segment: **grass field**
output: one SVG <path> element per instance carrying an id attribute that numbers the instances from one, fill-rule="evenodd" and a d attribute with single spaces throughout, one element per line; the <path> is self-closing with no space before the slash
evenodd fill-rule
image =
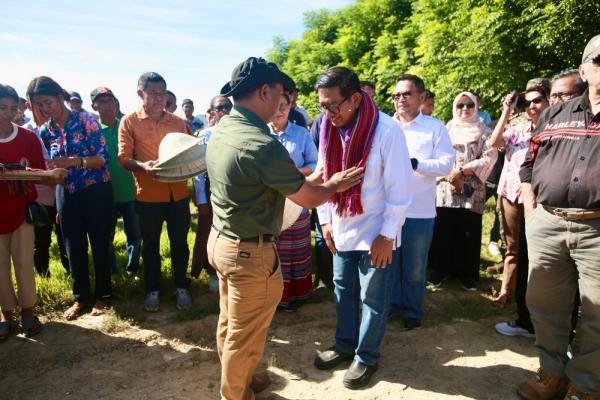
<path id="1" fill-rule="evenodd" d="M 121 319 L 130 323 L 143 323 L 147 316 L 142 307 L 144 296 L 143 276 L 138 281 L 127 278 L 123 271 L 127 259 L 125 247 L 125 237 L 120 220 L 115 238 L 115 248 L 119 273 L 112 276 L 113 292 L 112 306 L 114 318 L 106 321 L 117 324 Z M 429 302 L 429 319 L 431 323 L 470 319 L 506 314 L 510 311 L 510 307 L 506 310 L 497 310 L 489 304 L 489 289 L 492 285 L 499 286 L 498 278 L 490 276 L 481 271 L 480 294 L 475 302 L 472 296 L 465 297 L 463 302 L 460 298 L 447 305 Z M 54 240 L 51 247 L 51 278 L 36 276 L 38 299 L 38 310 L 40 314 L 50 317 L 58 317 L 72 302 L 72 296 L 69 277 L 65 272 L 58 258 L 58 248 Z M 199 319 L 209 314 L 218 314 L 218 296 L 208 295 L 208 276 L 204 270 L 199 279 L 192 279 L 189 289 L 194 300 L 194 306 L 188 310 L 174 312 L 174 321 Z M 175 309 L 173 296 L 168 295 L 172 290 L 172 278 L 169 245 L 165 229 L 161 237 L 162 279 L 161 308 Z M 492 197 L 486 205 L 483 221 L 483 233 L 481 255 L 482 268 L 499 261 L 491 257 L 487 250 L 490 228 L 493 221 L 494 200 Z M 196 207 L 191 206 L 192 214 L 192 224 L 188 237 L 189 248 L 193 249 L 197 219 Z M 333 297 L 328 290 L 317 290 L 308 301 L 319 302 Z M 458 282 L 450 281 L 444 284 L 445 291 L 461 293 Z M 90 255 L 89 260 L 91 279 L 93 285 L 93 263 Z"/>

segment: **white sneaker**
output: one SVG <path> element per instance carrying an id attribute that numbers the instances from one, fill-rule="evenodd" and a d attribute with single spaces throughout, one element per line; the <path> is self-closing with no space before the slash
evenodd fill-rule
<path id="1" fill-rule="evenodd" d="M 495 329 L 501 334 L 507 336 L 523 336 L 529 338 L 535 338 L 535 334 L 531 333 L 525 329 L 519 326 L 514 322 L 505 322 L 499 323 L 495 325 Z"/>
<path id="2" fill-rule="evenodd" d="M 488 251 L 492 257 L 497 257 L 501 255 L 501 253 L 499 248 L 496 242 L 490 242 L 488 245 Z"/>

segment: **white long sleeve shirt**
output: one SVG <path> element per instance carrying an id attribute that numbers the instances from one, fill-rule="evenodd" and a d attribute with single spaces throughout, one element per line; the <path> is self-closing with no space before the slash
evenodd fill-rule
<path id="1" fill-rule="evenodd" d="M 398 238 L 394 244 L 394 249 L 400 246 L 400 233 L 406 217 L 406 212 L 411 202 L 410 191 L 412 183 L 412 170 L 405 139 L 401 127 L 389 116 L 380 111 L 378 123 L 375 129 L 372 145 L 365 168 L 361 194 L 361 202 L 364 210 L 362 214 L 349 217 L 342 217 L 337 214 L 332 203 L 328 202 L 317 208 L 320 224 L 331 223 L 335 245 L 338 251 L 369 251 L 372 243 L 378 235 Z M 322 145 L 319 151 L 319 159 L 317 170 L 322 163 L 324 149 Z"/>
<path id="2" fill-rule="evenodd" d="M 435 200 L 436 192 L 436 178 L 446 176 L 452 169 L 455 158 L 455 153 L 445 124 L 438 119 L 420 114 L 408 123 L 403 123 L 394 116 L 394 121 L 399 124 L 404 133 L 410 158 L 417 158 L 419 167 L 413 172 L 413 181 L 411 189 L 412 201 L 407 212 L 407 218 L 434 218 L 436 214 Z"/>

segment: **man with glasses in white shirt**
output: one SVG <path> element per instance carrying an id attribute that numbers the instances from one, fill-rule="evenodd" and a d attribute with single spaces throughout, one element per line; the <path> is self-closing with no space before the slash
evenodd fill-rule
<path id="1" fill-rule="evenodd" d="M 399 265 L 394 267 L 394 284 L 391 303 L 391 313 L 397 313 L 403 317 L 405 330 L 420 328 L 423 315 L 423 302 L 425 291 L 428 254 L 432 239 L 436 212 L 435 204 L 436 188 L 436 178 L 448 175 L 452 169 L 455 156 L 447 130 L 443 122 L 433 117 L 424 115 L 420 110 L 426 98 L 426 92 L 423 80 L 415 75 L 406 74 L 399 77 L 396 84 L 396 89 L 393 100 L 396 111 L 394 118 L 404 132 L 413 171 L 412 202 L 406 214 L 406 220 L 402 228 L 402 246 L 395 250 L 397 254 L 394 258 Z"/>
<path id="2" fill-rule="evenodd" d="M 318 166 L 323 166 L 323 178 L 326 182 L 332 174 L 358 166 L 364 166 L 365 177 L 360 184 L 343 193 L 332 196 L 328 203 L 318 208 L 319 219 L 327 245 L 333 254 L 333 275 L 337 321 L 334 347 L 319 354 L 315 360 L 315 367 L 324 370 L 330 369 L 343 362 L 353 360 L 343 379 L 344 387 L 356 389 L 366 386 L 377 369 L 380 345 L 386 330 L 391 292 L 393 250 L 400 244 L 397 237 L 401 230 L 410 201 L 411 167 L 404 137 L 400 128 L 390 117 L 378 110 L 370 96 L 360 88 L 358 77 L 352 70 L 342 67 L 332 67 L 317 78 L 316 87 L 323 116 L 321 128 Z M 358 308 L 362 302 L 362 311 Z"/>

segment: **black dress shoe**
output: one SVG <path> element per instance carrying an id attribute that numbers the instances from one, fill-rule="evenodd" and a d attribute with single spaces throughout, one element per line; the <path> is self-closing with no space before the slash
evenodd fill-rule
<path id="1" fill-rule="evenodd" d="M 408 331 L 420 328 L 421 326 L 421 320 L 417 318 L 405 318 L 404 321 L 404 331 Z"/>
<path id="2" fill-rule="evenodd" d="M 334 346 L 333 347 L 319 354 L 315 359 L 314 364 L 318 369 L 323 370 L 327 370 L 332 368 L 336 366 L 345 361 L 351 360 L 354 356 L 353 354 L 343 353 L 336 351 Z"/>
<path id="3" fill-rule="evenodd" d="M 377 371 L 378 365 L 369 366 L 362 363 L 358 361 L 354 360 L 348 369 L 343 379 L 343 383 L 346 388 L 351 389 L 357 389 L 362 387 L 368 384 L 373 374 Z"/>

